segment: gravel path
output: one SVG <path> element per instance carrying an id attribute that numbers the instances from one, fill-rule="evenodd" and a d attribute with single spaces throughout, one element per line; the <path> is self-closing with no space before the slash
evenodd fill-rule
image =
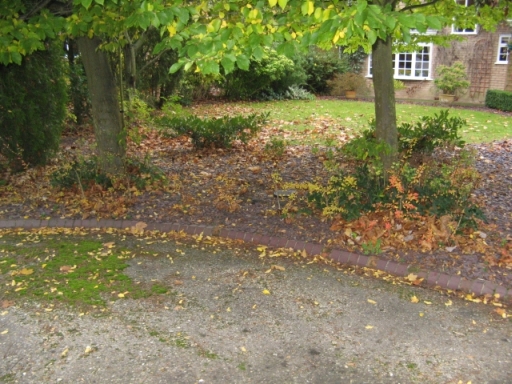
<path id="1" fill-rule="evenodd" d="M 172 242 L 154 243 L 127 238 L 122 246 L 173 254 L 173 264 L 165 257 L 134 258 L 126 273 L 137 281 L 150 280 L 173 286 L 173 295 L 141 300 L 122 299 L 111 303 L 105 312 L 86 314 L 63 308 L 46 311 L 44 306 L 33 303 L 21 303 L 0 312 L 0 383 L 320 383 L 408 383 L 507 383 L 512 375 L 512 324 L 493 313 L 493 307 L 460 301 L 434 292 L 355 275 L 328 266 L 296 264 L 284 259 L 261 260 L 253 250 L 230 251 L 220 246 L 206 249 Z M 277 264 L 286 269 L 267 272 L 271 264 Z M 419 303 L 410 302 L 413 296 L 419 297 Z M 174 254 L 178 246 L 182 252 Z"/>

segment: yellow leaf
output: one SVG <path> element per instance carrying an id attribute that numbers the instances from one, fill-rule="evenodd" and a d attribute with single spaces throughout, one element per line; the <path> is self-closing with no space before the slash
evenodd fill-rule
<path id="1" fill-rule="evenodd" d="M 269 3 L 270 7 L 273 7 L 277 5 L 277 0 L 269 0 Z"/>
<path id="2" fill-rule="evenodd" d="M 61 354 L 62 359 L 63 358 L 67 356 L 69 349 L 67 348 L 65 348 Z"/>
<path id="3" fill-rule="evenodd" d="M 0 333 L 1 334 L 3 335 L 8 333 L 8 329 L 5 330 L 1 332 Z"/>
<path id="4" fill-rule="evenodd" d="M 242 352 L 247 352 L 245 347 L 243 346 L 241 347 L 240 348 Z"/>
<path id="5" fill-rule="evenodd" d="M 424 315 L 423 311 L 422 313 L 421 311 L 419 314 L 420 317 L 423 317 Z"/>
<path id="6" fill-rule="evenodd" d="M 425 304 L 430 305 L 433 303 L 429 301 L 424 301 Z"/>
<path id="7" fill-rule="evenodd" d="M 405 278 L 409 281 L 412 282 L 416 281 L 417 277 L 418 276 L 412 273 L 411 273 Z"/>
<path id="8" fill-rule="evenodd" d="M 122 293 L 119 293 L 118 296 L 119 298 L 123 298 L 126 296 Z"/>
<path id="9" fill-rule="evenodd" d="M 31 275 L 33 273 L 33 269 L 31 269 L 23 268 L 25 269 L 21 269 L 18 273 L 22 275 Z"/>
<path id="10" fill-rule="evenodd" d="M 418 303 L 419 301 L 419 300 L 415 295 L 413 296 L 412 296 L 410 301 L 413 303 Z"/>
<path id="11" fill-rule="evenodd" d="M 266 289 L 265 289 L 261 292 L 265 295 L 270 295 L 270 291 Z"/>
<path id="12" fill-rule="evenodd" d="M 90 354 L 93 350 L 92 347 L 88 346 L 85 348 L 84 354 L 86 355 Z"/>
<path id="13" fill-rule="evenodd" d="M 281 266 L 277 265 L 273 265 L 271 266 L 274 270 L 275 269 L 282 271 L 285 271 L 285 268 Z"/>
<path id="14" fill-rule="evenodd" d="M 367 299 L 368 303 L 373 304 L 377 304 L 374 300 L 368 299 L 368 301 Z"/>
<path id="15" fill-rule="evenodd" d="M 229 306 L 226 310 L 227 312 L 231 312 L 231 308 Z"/>
<path id="16" fill-rule="evenodd" d="M 373 329 L 374 327 L 375 326 L 368 325 L 364 328 L 367 329 Z"/>
<path id="17" fill-rule="evenodd" d="M 445 304 L 444 302 L 445 306 L 451 306 L 452 305 L 452 301 L 450 300 L 448 300 Z"/>

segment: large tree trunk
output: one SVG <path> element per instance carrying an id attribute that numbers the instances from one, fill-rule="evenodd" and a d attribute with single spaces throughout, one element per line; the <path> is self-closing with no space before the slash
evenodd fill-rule
<path id="1" fill-rule="evenodd" d="M 394 73 L 392 59 L 392 39 L 389 37 L 385 40 L 378 39 L 372 47 L 372 60 L 373 82 L 375 93 L 376 134 L 378 139 L 389 145 L 392 153 L 383 153 L 382 158 L 385 171 L 389 170 L 396 157 L 398 150 L 398 138 L 396 118 L 395 89 L 394 91 Z"/>
<path id="2" fill-rule="evenodd" d="M 122 130 L 123 130 L 119 104 L 117 96 L 117 90 L 116 86 L 106 53 L 100 50 L 99 46 L 101 42 L 100 38 L 95 37 L 91 39 L 86 37 L 82 37 L 76 40 L 81 54 L 85 69 L 91 101 L 99 165 L 101 171 L 114 175 L 124 173 L 125 142 Z"/>

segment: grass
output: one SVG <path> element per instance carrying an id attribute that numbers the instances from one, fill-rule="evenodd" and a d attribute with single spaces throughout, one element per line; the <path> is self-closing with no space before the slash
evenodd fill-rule
<path id="1" fill-rule="evenodd" d="M 149 287 L 143 287 L 133 282 L 123 271 L 128 267 L 127 260 L 132 257 L 129 252 L 117 249 L 110 244 L 84 238 L 74 239 L 64 239 L 50 236 L 36 241 L 18 236 L 13 236 L 4 240 L 0 248 L 0 281 L 4 280 L 8 283 L 0 285 L 0 297 L 12 300 L 20 298 L 36 299 L 41 302 L 66 304 L 79 307 L 104 307 L 108 301 L 125 297 L 133 299 L 168 293 L 168 289 L 161 285 L 155 284 Z M 20 245 L 13 250 L 12 243 Z"/>
<path id="2" fill-rule="evenodd" d="M 367 128 L 370 120 L 374 118 L 374 102 L 358 101 L 324 100 L 315 100 L 313 101 L 278 101 L 254 103 L 235 103 L 229 104 L 229 109 L 237 114 L 241 111 L 253 113 L 259 113 L 270 112 L 270 126 L 274 128 L 279 127 L 280 131 L 294 134 L 291 144 L 303 143 L 308 144 L 322 142 L 328 137 L 334 138 L 339 137 L 341 133 L 349 138 Z M 512 137 L 512 119 L 502 114 L 447 106 L 432 106 L 400 103 L 396 105 L 398 124 L 417 121 L 421 116 L 430 116 L 444 109 L 450 109 L 450 115 L 460 117 L 468 121 L 468 126 L 460 134 L 467 143 L 487 142 Z M 223 106 L 214 106 L 217 113 Z M 199 108 L 195 112 L 204 113 L 203 109 Z"/>

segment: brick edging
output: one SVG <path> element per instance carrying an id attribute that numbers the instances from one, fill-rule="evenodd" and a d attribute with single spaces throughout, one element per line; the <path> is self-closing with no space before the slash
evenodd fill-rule
<path id="1" fill-rule="evenodd" d="M 147 223 L 145 230 L 154 230 L 162 232 L 182 231 L 187 234 L 220 237 L 235 240 L 276 248 L 290 248 L 296 251 L 305 251 L 310 256 L 325 254 L 325 247 L 321 244 L 272 236 L 263 235 L 256 233 L 244 232 L 234 229 L 197 225 L 190 225 L 174 223 Z M 434 287 L 439 287 L 443 289 L 463 291 L 477 296 L 499 294 L 502 300 L 512 304 L 512 289 L 486 280 L 471 280 L 434 271 L 422 270 L 414 273 L 418 279 L 424 279 L 419 286 Z M 104 228 L 127 229 L 136 225 L 138 221 L 127 220 L 65 219 L 53 219 L 46 220 L 28 219 L 0 220 L 0 229 L 15 228 L 31 229 L 48 227 L 57 228 Z M 367 256 L 337 249 L 332 249 L 327 255 L 331 260 L 344 264 L 380 270 L 399 277 L 407 277 L 411 272 L 418 270 L 413 265 L 398 263 L 394 261 L 381 259 L 376 256 Z"/>

